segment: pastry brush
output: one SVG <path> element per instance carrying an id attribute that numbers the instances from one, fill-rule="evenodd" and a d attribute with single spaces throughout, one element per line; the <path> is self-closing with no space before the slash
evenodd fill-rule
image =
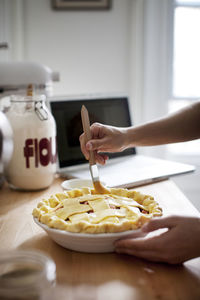
<path id="1" fill-rule="evenodd" d="M 104 187 L 101 183 L 99 177 L 99 173 L 98 168 L 96 164 L 94 151 L 89 151 L 89 166 L 90 172 L 92 179 L 93 184 L 95 189 L 98 193 L 107 193 L 110 191 Z M 90 124 L 88 112 L 85 106 L 83 105 L 81 109 L 81 114 L 83 129 L 84 132 L 86 137 L 86 142 L 92 139 L 91 138 Z"/>

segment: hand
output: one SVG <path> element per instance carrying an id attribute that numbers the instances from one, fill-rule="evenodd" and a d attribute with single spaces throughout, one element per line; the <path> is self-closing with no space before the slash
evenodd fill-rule
<path id="1" fill-rule="evenodd" d="M 91 131 L 92 139 L 86 143 L 85 134 L 83 133 L 80 137 L 79 139 L 82 152 L 87 160 L 89 159 L 89 151 L 91 150 L 95 151 L 95 155 L 96 161 L 97 162 L 103 165 L 106 161 L 108 159 L 108 155 L 103 154 L 102 152 L 118 152 L 122 151 L 126 148 L 125 145 L 125 138 L 126 134 L 125 133 L 126 129 L 125 128 L 121 128 L 105 125 L 99 123 L 95 123 L 90 126 Z"/>
<path id="2" fill-rule="evenodd" d="M 151 237 L 142 239 L 141 238 L 135 239 L 124 239 L 120 240 L 115 243 L 115 251 L 118 253 L 124 253 L 132 255 L 146 259 L 151 261 L 162 262 L 166 262 L 171 264 L 175 264 L 182 263 L 190 259 L 200 256 L 200 218 L 196 217 L 168 216 L 170 217 L 157 218 L 153 219 L 149 222 L 144 225 L 141 229 L 144 232 L 148 233 L 161 228 L 168 228 L 168 231 L 158 236 Z"/>

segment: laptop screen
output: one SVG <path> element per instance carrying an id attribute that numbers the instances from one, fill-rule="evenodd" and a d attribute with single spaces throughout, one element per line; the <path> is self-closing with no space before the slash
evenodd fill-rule
<path id="1" fill-rule="evenodd" d="M 57 142 L 58 152 L 59 168 L 64 168 L 80 164 L 87 163 L 80 149 L 79 135 L 83 132 L 81 118 L 81 108 L 84 104 L 89 113 L 90 123 L 98 122 L 109 125 L 121 127 L 126 127 L 131 126 L 131 122 L 127 97 L 114 97 L 110 98 L 72 99 L 64 99 L 60 100 L 55 98 L 50 100 L 50 105 L 51 111 L 55 119 L 57 127 Z M 121 157 L 126 155 L 135 154 L 135 150 L 133 147 L 132 149 L 128 149 L 120 153 L 109 153 L 109 158 Z"/>

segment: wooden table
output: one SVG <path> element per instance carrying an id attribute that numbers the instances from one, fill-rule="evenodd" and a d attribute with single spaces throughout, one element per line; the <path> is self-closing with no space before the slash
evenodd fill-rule
<path id="1" fill-rule="evenodd" d="M 41 198 L 49 196 L 54 193 L 63 190 L 60 186 L 62 180 L 57 177 L 51 187 L 45 190 L 36 192 L 22 192 L 10 190 L 6 184 L 0 192 L 0 251 L 12 249 L 39 249 L 51 256 L 56 263 L 57 271 L 57 294 L 56 299 L 89 300 L 115 299 L 120 300 L 166 299 L 195 300 L 200 299 L 200 258 L 194 259 L 187 262 L 180 266 L 175 266 L 158 263 L 153 263 L 127 255 L 122 255 L 113 253 L 101 254 L 91 254 L 74 252 L 61 247 L 51 240 L 45 232 L 38 226 L 34 222 L 31 214 L 33 209 Z M 161 182 L 137 188 L 140 191 L 154 196 L 163 209 L 164 213 L 176 213 L 198 215 L 198 212 L 175 185 L 172 181 L 167 180 Z"/>

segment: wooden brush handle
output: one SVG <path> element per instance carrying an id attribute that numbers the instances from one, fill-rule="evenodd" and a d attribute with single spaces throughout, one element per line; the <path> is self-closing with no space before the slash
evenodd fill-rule
<path id="1" fill-rule="evenodd" d="M 87 142 L 92 139 L 90 128 L 90 124 L 88 112 L 85 106 L 83 105 L 81 109 L 81 114 L 83 129 L 84 132 L 86 137 L 86 142 Z M 96 164 L 94 151 L 89 151 L 89 161 L 90 165 L 92 165 Z"/>

